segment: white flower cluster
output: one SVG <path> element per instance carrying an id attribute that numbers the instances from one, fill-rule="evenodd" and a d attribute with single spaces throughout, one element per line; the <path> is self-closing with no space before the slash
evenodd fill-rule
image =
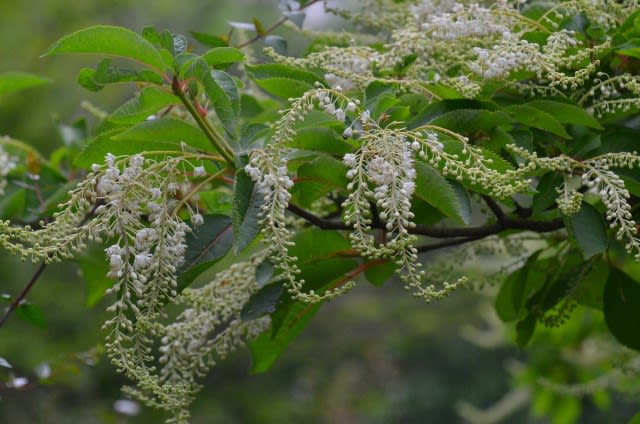
<path id="1" fill-rule="evenodd" d="M 539 46 L 534 43 L 530 43 L 525 40 L 521 40 L 516 43 L 509 41 L 504 41 L 494 46 L 490 49 L 475 47 L 471 50 L 478 56 L 476 60 L 468 63 L 468 66 L 471 71 L 480 77 L 487 80 L 496 79 L 502 79 L 508 77 L 510 72 L 525 69 L 530 70 L 540 62 Z"/>
<path id="2" fill-rule="evenodd" d="M 270 322 L 268 317 L 246 318 L 241 315 L 244 306 L 259 287 L 255 277 L 255 268 L 265 255 L 259 254 L 248 261 L 235 264 L 226 270 L 219 272 L 212 281 L 199 288 L 187 288 L 176 300 L 177 304 L 185 307 L 173 323 L 163 326 L 159 325 L 155 327 L 156 336 L 160 339 L 159 356 L 158 360 L 161 365 L 157 371 L 155 367 L 148 366 L 138 376 L 140 380 L 137 389 L 129 389 L 128 393 L 150 406 L 162 407 L 174 416 L 167 422 L 186 423 L 189 417 L 188 407 L 200 387 L 196 379 L 204 376 L 216 363 L 218 359 L 223 359 L 233 350 L 266 330 Z"/>
<path id="3" fill-rule="evenodd" d="M 476 3 L 471 4 L 467 7 L 459 3 L 455 3 L 451 8 L 451 13 L 447 12 L 429 16 L 427 22 L 422 23 L 422 29 L 429 33 L 434 39 L 452 40 L 461 38 L 495 36 L 504 37 L 508 37 L 511 32 L 508 26 L 506 26 L 503 20 L 498 19 L 492 10 L 481 6 Z"/>
<path id="4" fill-rule="evenodd" d="M 582 175 L 582 183 L 601 199 L 606 208 L 606 218 L 610 223 L 610 228 L 617 228 L 616 237 L 619 240 L 625 239 L 628 243 L 624 246 L 629 253 L 635 253 L 635 260 L 640 260 L 640 241 L 637 236 L 638 231 L 636 223 L 632 217 L 631 206 L 627 200 L 631 197 L 629 192 L 625 187 L 624 182 L 617 174 L 610 170 L 610 165 L 606 159 L 590 161 L 586 164 L 587 170 Z"/>

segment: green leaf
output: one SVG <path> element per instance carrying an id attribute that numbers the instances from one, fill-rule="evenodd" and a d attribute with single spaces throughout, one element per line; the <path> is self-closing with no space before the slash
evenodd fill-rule
<path id="1" fill-rule="evenodd" d="M 304 306 L 298 303 L 295 308 L 291 308 L 288 315 L 285 318 L 287 325 L 283 326 L 284 330 L 271 334 L 267 331 L 248 343 L 249 348 L 252 356 L 252 364 L 250 370 L 250 374 L 256 374 L 268 371 L 282 354 L 290 343 L 299 335 L 319 309 L 321 304 L 308 304 Z"/>
<path id="2" fill-rule="evenodd" d="M 254 80 L 258 86 L 272 95 L 285 99 L 301 97 L 305 92 L 313 89 L 315 82 L 326 84 L 321 77 L 310 72 L 293 68 L 289 66 L 281 64 L 266 64 L 253 66 L 245 65 L 245 68 L 250 77 Z"/>
<path id="3" fill-rule="evenodd" d="M 629 420 L 627 424 L 640 424 L 640 412 L 638 413 L 637 413 Z"/>
<path id="4" fill-rule="evenodd" d="M 192 64 L 185 69 L 183 77 L 187 78 L 192 77 L 196 79 L 200 82 L 218 117 L 228 133 L 235 137 L 237 130 L 237 120 L 239 112 L 240 100 L 236 84 L 232 77 L 228 74 L 222 71 L 215 70 L 211 71 L 208 64 L 202 59 L 196 59 Z"/>
<path id="5" fill-rule="evenodd" d="M 128 141 L 161 142 L 173 144 L 175 149 L 182 150 L 181 144 L 184 143 L 198 150 L 209 152 L 215 152 L 215 151 L 208 139 L 204 134 L 201 129 L 181 119 L 167 117 L 145 121 L 131 128 L 113 136 L 112 139 L 116 141 Z"/>
<path id="6" fill-rule="evenodd" d="M 278 302 L 284 291 L 284 286 L 280 283 L 273 283 L 260 288 L 256 293 L 251 296 L 250 300 L 246 303 L 241 312 L 241 318 L 246 321 L 255 319 L 276 312 Z"/>
<path id="7" fill-rule="evenodd" d="M 287 40 L 283 37 L 276 35 L 269 35 L 263 38 L 263 42 L 265 46 L 270 47 L 278 54 L 282 55 L 286 55 L 288 48 L 288 44 Z"/>
<path id="8" fill-rule="evenodd" d="M 386 261 L 382 260 L 373 266 L 367 268 L 365 272 L 365 277 L 373 286 L 380 287 L 392 277 L 396 271 L 397 267 L 392 261 Z"/>
<path id="9" fill-rule="evenodd" d="M 2 96 L 12 92 L 16 92 L 21 90 L 46 84 L 51 80 L 31 74 L 22 72 L 5 72 L 0 74 L 0 96 Z"/>
<path id="10" fill-rule="evenodd" d="M 558 193 L 556 190 L 562 183 L 564 179 L 561 174 L 551 171 L 543 175 L 540 179 L 536 188 L 537 192 L 534 196 L 532 206 L 532 215 L 539 215 L 555 204 Z"/>
<path id="11" fill-rule="evenodd" d="M 73 33 L 64 37 L 57 41 L 45 52 L 43 56 L 67 53 L 89 53 L 113 55 L 128 58 L 147 65 L 162 73 L 167 67 L 160 54 L 151 43 L 136 33 L 126 28 L 110 26 L 94 26 Z"/>
<path id="12" fill-rule="evenodd" d="M 565 124 L 571 124 L 582 125 L 590 128 L 599 129 L 603 129 L 602 125 L 592 116 L 582 108 L 570 104 L 548 100 L 537 100 L 527 103 L 523 106 L 531 106 L 553 116 L 558 121 Z"/>
<path id="13" fill-rule="evenodd" d="M 592 268 L 584 278 L 579 283 L 579 289 L 575 291 L 576 301 L 581 304 L 601 310 L 603 309 L 604 288 L 608 279 L 611 267 L 603 261 L 599 260 L 594 263 Z"/>
<path id="14" fill-rule="evenodd" d="M 416 182 L 415 195 L 433 206 L 442 212 L 447 216 L 453 218 L 461 223 L 469 224 L 471 216 L 470 205 L 465 202 L 461 202 L 456 192 L 445 178 L 432 167 L 422 162 L 416 162 Z"/>
<path id="15" fill-rule="evenodd" d="M 15 314 L 21 319 L 26 322 L 39 328 L 46 329 L 47 325 L 46 320 L 44 314 L 41 309 L 37 306 L 33 304 L 29 303 L 23 303 L 15 310 Z"/>
<path id="16" fill-rule="evenodd" d="M 606 224 L 602 216 L 596 208 L 583 201 L 580 211 L 568 217 L 564 215 L 563 220 L 570 236 L 577 244 L 585 259 L 587 259 L 606 250 L 608 246 L 608 239 L 606 229 Z"/>
<path id="17" fill-rule="evenodd" d="M 516 324 L 516 340 L 517 344 L 520 349 L 524 349 L 529 342 L 532 337 L 534 333 L 537 321 L 536 315 L 533 313 L 529 313 L 527 316 Z"/>
<path id="18" fill-rule="evenodd" d="M 348 170 L 342 162 L 332 157 L 324 155 L 319 155 L 311 161 L 304 164 L 299 167 L 297 172 L 298 180 L 294 186 L 293 193 L 303 206 L 309 206 L 311 203 L 330 191 L 346 187 L 348 181 L 346 174 Z"/>
<path id="19" fill-rule="evenodd" d="M 304 150 L 320 151 L 337 155 L 343 155 L 352 151 L 353 149 L 350 144 L 343 140 L 341 136 L 330 128 L 318 126 L 314 127 L 303 128 L 297 131 L 290 144 L 293 147 Z"/>
<path id="20" fill-rule="evenodd" d="M 636 58 L 640 58 L 640 38 L 632 38 L 632 39 L 616 47 L 616 52 L 619 54 Z"/>
<path id="21" fill-rule="evenodd" d="M 94 307 L 105 295 L 106 290 L 113 286 L 115 281 L 106 276 L 109 269 L 102 246 L 94 244 L 84 251 L 74 259 L 78 264 L 82 273 L 82 276 L 85 282 L 86 292 L 86 307 Z"/>
<path id="22" fill-rule="evenodd" d="M 527 126 L 547 131 L 562 138 L 571 139 L 571 136 L 566 131 L 562 125 L 554 116 L 535 107 L 524 105 L 514 105 L 504 108 L 504 111 L 510 114 L 515 121 Z"/>
<path id="23" fill-rule="evenodd" d="M 143 29 L 141 35 L 145 39 L 154 45 L 164 49 L 174 55 L 174 36 L 170 31 L 166 30 L 159 31 L 154 27 L 148 26 Z"/>
<path id="24" fill-rule="evenodd" d="M 78 83 L 88 90 L 95 92 L 101 91 L 106 85 L 116 83 L 125 83 L 134 82 L 151 83 L 159 85 L 163 83 L 162 79 L 159 75 L 152 71 L 145 69 L 138 71 L 127 69 L 123 69 L 111 64 L 111 59 L 102 59 L 96 67 L 96 69 L 86 68 L 81 69 L 78 75 Z"/>
<path id="25" fill-rule="evenodd" d="M 224 257 L 231 248 L 233 244 L 233 234 L 231 218 L 225 215 L 219 215 L 205 215 L 203 224 L 199 226 L 192 232 L 188 234 L 186 242 L 187 246 L 184 263 L 178 271 L 178 284 L 180 288 L 183 288 L 192 282 L 195 277 L 212 265 Z"/>
<path id="26" fill-rule="evenodd" d="M 262 204 L 262 196 L 260 196 L 255 188 L 254 182 L 244 170 L 240 169 L 236 174 L 234 184 L 233 202 L 231 218 L 233 223 L 234 243 L 234 254 L 242 250 L 257 237 L 260 230 L 259 219 L 260 208 Z"/>
<path id="27" fill-rule="evenodd" d="M 497 126 L 510 124 L 512 120 L 510 116 L 501 111 L 491 111 L 480 109 L 457 109 L 443 114 L 434 119 L 430 124 L 446 128 L 459 133 L 466 134 L 470 134 L 479 131 L 493 131 Z"/>
<path id="28" fill-rule="evenodd" d="M 134 124 L 146 119 L 151 115 L 163 108 L 182 103 L 178 97 L 167 91 L 155 86 L 149 86 L 142 89 L 137 97 L 126 102 L 112 113 L 109 120 L 117 124 Z"/>
<path id="29" fill-rule="evenodd" d="M 116 140 L 111 137 L 121 134 L 120 130 L 116 130 L 101 134 L 90 142 L 74 159 L 74 166 L 88 169 L 94 163 L 100 164 L 104 162 L 105 157 L 109 152 L 116 156 L 125 155 L 131 155 L 143 152 L 149 152 L 160 151 L 164 152 L 173 151 L 177 154 L 182 154 L 183 150 L 179 143 L 174 143 L 144 140 Z"/>
<path id="30" fill-rule="evenodd" d="M 538 257 L 541 252 L 536 252 L 528 258 L 527 262 L 519 269 L 513 272 L 506 278 L 501 287 L 496 298 L 495 306 L 497 315 L 502 321 L 507 322 L 515 321 L 524 318 L 527 312 L 526 305 L 531 296 L 539 289 L 543 287 L 547 278 L 547 274 L 552 270 L 549 265 L 554 259 L 546 259 L 538 261 Z"/>
<path id="31" fill-rule="evenodd" d="M 640 351 L 640 335 L 638 332 L 638 322 L 640 322 L 640 284 L 618 269 L 612 267 L 605 287 L 604 296 L 604 315 L 606 323 L 610 331 L 619 342 L 626 346 L 635 350 Z"/>
<path id="32" fill-rule="evenodd" d="M 243 52 L 235 48 L 231 47 L 217 47 L 208 51 L 201 56 L 210 66 L 219 67 L 225 67 L 233 63 L 242 62 L 245 60 L 245 56 Z"/>
<path id="33" fill-rule="evenodd" d="M 215 48 L 218 47 L 223 47 L 228 46 L 228 37 L 224 36 L 213 35 L 194 31 L 190 31 L 190 33 L 194 39 L 206 46 Z"/>

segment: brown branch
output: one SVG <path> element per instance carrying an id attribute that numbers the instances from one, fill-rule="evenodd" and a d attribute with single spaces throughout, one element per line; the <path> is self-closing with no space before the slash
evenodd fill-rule
<path id="1" fill-rule="evenodd" d="M 510 218 L 503 214 L 501 219 L 495 223 L 487 225 L 474 227 L 435 227 L 418 224 L 413 228 L 408 229 L 409 233 L 417 235 L 422 235 L 437 238 L 444 238 L 467 237 L 481 238 L 511 229 L 528 230 L 540 233 L 555 231 L 564 227 L 563 221 L 559 219 L 548 221 L 527 220 L 520 218 Z M 293 204 L 289 204 L 288 209 L 295 214 L 301 217 L 310 223 L 322 229 L 329 230 L 341 230 L 348 231 L 353 229 L 342 222 L 329 220 L 319 217 Z M 387 224 L 383 222 L 379 222 L 371 228 L 380 229 L 385 229 Z"/>
<path id="2" fill-rule="evenodd" d="M 285 16 L 270 27 L 263 31 L 258 33 L 255 37 L 235 47 L 241 49 L 250 45 L 260 40 L 271 33 L 277 29 L 286 22 L 289 18 Z M 312 0 L 301 6 L 297 11 L 301 11 L 314 4 L 322 0 Z M 255 29 L 258 31 L 258 28 Z"/>

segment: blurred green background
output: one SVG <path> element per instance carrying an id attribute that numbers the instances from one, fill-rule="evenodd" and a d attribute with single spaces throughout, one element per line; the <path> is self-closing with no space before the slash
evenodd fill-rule
<path id="1" fill-rule="evenodd" d="M 504 365 L 511 359 L 524 359 L 524 354 L 504 345 L 493 350 L 480 349 L 459 336 L 464 325 L 482 323 L 477 309 L 488 301 L 482 296 L 464 292 L 438 304 L 425 305 L 407 295 L 398 283 L 378 289 L 363 284 L 351 293 L 323 307 L 310 326 L 268 374 L 248 376 L 250 359 L 247 351 L 240 351 L 214 369 L 205 382 L 206 387 L 193 408 L 194 423 L 450 423 L 465 422 L 455 411 L 458 400 L 482 407 L 490 406 L 511 389 L 511 378 Z M 40 56 L 53 41 L 73 31 L 95 24 L 122 25 L 139 31 L 148 24 L 186 35 L 191 30 L 220 34 L 228 32 L 227 20 L 248 21 L 257 16 L 267 25 L 278 18 L 277 1 L 222 0 L 178 2 L 174 0 L 102 0 L 98 1 L 28 0 L 0 2 L 0 71 L 16 70 L 30 72 L 53 79 L 49 86 L 4 97 L 0 102 L 0 132 L 33 144 L 46 154 L 62 143 L 56 129 L 56 121 L 69 123 L 88 114 L 79 106 L 83 100 L 108 111 L 131 95 L 131 87 L 109 88 L 98 94 L 88 92 L 74 82 L 79 68 L 97 63 L 94 57 L 62 56 L 44 59 Z M 0 356 L 11 362 L 13 370 L 0 369 L 0 378 L 26 377 L 30 382 L 19 390 L 0 386 L 0 423 L 161 423 L 161 416 L 145 407 L 131 416 L 117 412 L 113 403 L 124 398 L 119 389 L 126 382 L 94 348 L 102 342 L 101 324 L 105 319 L 105 301 L 92 308 L 85 307 L 85 290 L 75 265 L 52 265 L 28 298 L 42 309 L 47 323 L 46 329 L 33 327 L 14 316 L 0 331 Z M 10 257 L 0 256 L 0 293 L 16 294 L 27 281 L 35 268 Z M 620 422 L 629 415 L 629 407 L 619 407 L 603 413 L 585 400 L 582 423 Z M 521 423 L 543 423 L 549 420 L 530 417 L 526 407 L 502 422 Z M 51 369 L 52 385 L 33 384 L 36 375 Z M 615 405 L 626 405 L 624 398 Z"/>

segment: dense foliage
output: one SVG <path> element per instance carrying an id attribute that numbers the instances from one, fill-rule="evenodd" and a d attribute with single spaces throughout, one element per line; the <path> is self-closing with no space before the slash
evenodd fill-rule
<path id="1" fill-rule="evenodd" d="M 359 12 L 328 9 L 353 23 L 357 30 L 349 33 L 312 33 L 302 30 L 305 10 L 312 2 L 282 2 L 283 20 L 266 30 L 260 22 L 234 23 L 231 37 L 192 32 L 193 39 L 148 27 L 140 34 L 121 27 L 96 26 L 72 33 L 53 44 L 45 54 L 92 53 L 105 56 L 95 68 L 81 69 L 77 81 L 96 93 L 112 83 L 133 83 L 136 95 L 111 113 L 88 107 L 99 122 L 90 134 L 83 121 L 68 129 L 68 143 L 46 158 L 27 144 L 7 137 L 0 139 L 1 213 L 0 245 L 9 252 L 41 265 L 23 293 L 10 299 L 2 324 L 14 310 L 33 320 L 38 316 L 23 300 L 49 262 L 76 259 L 92 289 L 92 303 L 106 295 L 113 301 L 105 327 L 106 351 L 113 364 L 135 384 L 127 393 L 151 406 L 167 411 L 170 422 L 187 422 L 200 377 L 237 346 L 247 342 L 254 358 L 252 372 L 266 372 L 325 302 L 348 292 L 359 280 L 381 286 L 395 274 L 410 294 L 428 303 L 460 289 L 497 290 L 495 309 L 500 320 L 515 324 L 516 342 L 523 349 L 535 335 L 551 344 L 529 364 L 538 386 L 559 393 L 602 395 L 602 389 L 637 390 L 640 304 L 640 240 L 636 221 L 640 186 L 637 112 L 640 106 L 640 10 L 636 1 L 499 2 L 483 4 L 442 1 L 372 1 Z M 285 22 L 312 40 L 302 57 L 288 56 L 286 40 L 271 33 Z M 43 78 L 16 72 L 0 74 L 0 94 L 46 83 Z M 501 256 L 501 266 L 482 275 L 465 275 L 464 263 L 488 255 Z M 564 363 L 549 376 L 543 370 L 558 367 L 557 353 L 592 346 L 606 354 Z M 89 243 L 98 244 L 103 263 L 85 252 Z M 426 264 L 424 253 L 441 250 L 446 252 Z M 578 313 L 585 317 L 581 326 L 569 319 Z"/>

